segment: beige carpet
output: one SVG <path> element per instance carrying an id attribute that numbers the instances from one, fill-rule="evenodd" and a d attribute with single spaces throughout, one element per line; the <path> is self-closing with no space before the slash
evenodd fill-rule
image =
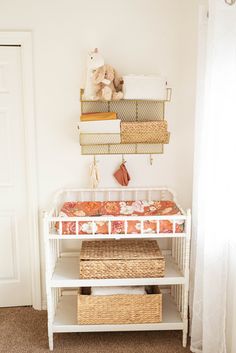
<path id="1" fill-rule="evenodd" d="M 59 353 L 63 352 L 68 353 L 72 353 L 76 352 L 81 353 L 183 353 L 181 352 L 190 353 L 189 349 L 182 348 L 182 337 L 181 332 L 175 331 L 160 331 L 158 332 L 128 332 L 106 333 L 81 333 L 59 334 L 54 334 L 54 352 Z M 45 311 L 36 311 L 28 307 L 23 307 L 19 308 L 6 308 L 0 309 L 0 353 L 38 353 L 49 352 L 47 340 L 47 320 Z"/>

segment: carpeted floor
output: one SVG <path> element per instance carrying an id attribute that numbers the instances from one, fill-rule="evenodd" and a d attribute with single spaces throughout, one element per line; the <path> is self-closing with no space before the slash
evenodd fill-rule
<path id="1" fill-rule="evenodd" d="M 54 334 L 54 353 L 72 353 L 76 352 L 81 353 L 183 353 L 190 353 L 188 348 L 184 349 L 182 346 L 182 336 L 181 332 L 175 331 L 159 331 L 155 332 L 128 332 L 106 333 L 81 333 L 59 334 Z M 36 311 L 29 307 L 5 308 L 0 309 L 0 353 L 40 353 L 49 352 L 47 338 L 47 322 L 46 311 Z"/>

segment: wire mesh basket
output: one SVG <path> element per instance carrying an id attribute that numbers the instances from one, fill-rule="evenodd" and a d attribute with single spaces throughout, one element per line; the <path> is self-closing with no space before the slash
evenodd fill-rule
<path id="1" fill-rule="evenodd" d="M 139 137 L 135 142 L 135 137 L 127 139 L 123 137 L 120 142 L 118 136 L 101 136 L 102 134 L 93 134 L 89 135 L 81 134 L 80 138 L 81 152 L 84 155 L 121 154 L 162 154 L 164 150 L 163 145 L 169 143 L 170 134 L 166 130 L 164 133 L 160 131 L 152 140 L 142 133 L 142 137 L 138 134 L 135 135 Z M 154 122 L 163 121 L 165 116 L 165 103 L 170 101 L 172 92 L 168 87 L 166 100 L 127 100 L 123 99 L 118 101 L 88 100 L 84 100 L 83 97 L 84 90 L 82 88 L 80 93 L 81 109 L 81 114 L 96 112 L 117 112 L 117 118 L 124 122 Z"/>

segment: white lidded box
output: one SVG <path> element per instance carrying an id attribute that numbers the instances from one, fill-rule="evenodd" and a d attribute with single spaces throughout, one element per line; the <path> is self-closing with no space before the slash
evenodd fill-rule
<path id="1" fill-rule="evenodd" d="M 123 87 L 124 99 L 136 99 L 157 100 L 166 100 L 167 96 L 167 85 L 166 78 L 156 75 L 135 75 L 132 74 L 123 76 L 124 83 Z"/>

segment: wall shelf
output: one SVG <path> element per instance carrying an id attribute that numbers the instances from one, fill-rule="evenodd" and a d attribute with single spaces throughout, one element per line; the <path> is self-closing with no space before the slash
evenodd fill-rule
<path id="1" fill-rule="evenodd" d="M 171 88 L 167 88 L 167 93 L 166 100 L 127 100 L 123 99 L 119 101 L 83 100 L 83 94 L 84 90 L 82 88 L 80 93 L 81 113 L 102 112 L 116 112 L 119 118 L 123 121 L 139 121 L 137 122 L 164 120 L 165 116 L 165 103 L 170 101 L 172 92 Z M 148 143 L 124 144 L 120 143 L 114 144 L 115 143 L 101 144 L 85 144 L 84 139 L 85 134 L 81 134 L 80 138 L 81 150 L 82 155 L 87 155 L 130 154 L 161 154 L 164 152 L 164 148 L 163 144 L 151 143 L 153 144 Z"/>

